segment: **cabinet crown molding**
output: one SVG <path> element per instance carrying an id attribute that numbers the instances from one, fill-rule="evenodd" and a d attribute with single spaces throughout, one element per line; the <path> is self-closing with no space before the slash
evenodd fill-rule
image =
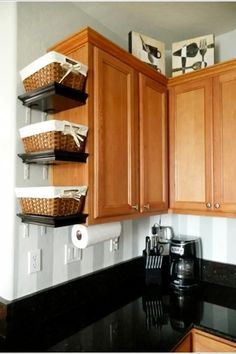
<path id="1" fill-rule="evenodd" d="M 168 88 L 174 87 L 175 86 L 179 84 L 190 82 L 197 79 L 201 80 L 201 79 L 215 76 L 218 74 L 225 73 L 229 70 L 236 69 L 236 59 L 232 59 L 227 61 L 221 62 L 205 68 L 189 73 L 172 78 L 168 78 Z"/>
<path id="2" fill-rule="evenodd" d="M 154 79 L 156 78 L 158 81 L 169 87 L 175 86 L 177 84 L 190 81 L 194 79 L 200 79 L 215 75 L 219 73 L 224 72 L 228 70 L 236 69 L 236 59 L 233 59 L 215 64 L 206 68 L 182 75 L 173 78 L 169 78 L 151 68 L 145 63 L 140 60 L 127 51 L 120 47 L 116 44 L 88 26 L 83 28 L 79 31 L 67 37 L 63 40 L 58 42 L 47 50 L 50 51 L 55 50 L 64 54 L 68 55 L 76 50 L 80 48 L 87 43 L 89 43 L 113 55 L 117 55 L 121 60 Z"/>
<path id="3" fill-rule="evenodd" d="M 108 53 L 117 57 L 122 61 L 127 64 L 131 66 L 138 71 L 139 71 L 162 84 L 167 86 L 168 79 L 165 75 L 161 74 L 152 68 L 147 64 L 143 62 L 130 53 L 102 35 L 89 27 L 85 27 L 85 28 L 74 34 L 57 43 L 53 46 L 48 49 L 48 51 L 55 50 L 65 55 L 69 55 L 88 43 L 97 47 Z"/>

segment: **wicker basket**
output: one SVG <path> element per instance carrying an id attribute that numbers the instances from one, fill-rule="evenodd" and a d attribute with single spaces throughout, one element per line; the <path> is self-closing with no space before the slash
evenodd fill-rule
<path id="1" fill-rule="evenodd" d="M 67 121 L 49 120 L 51 121 L 42 122 L 26 126 L 20 129 L 20 133 L 24 147 L 26 153 L 37 152 L 41 151 L 54 150 L 58 150 L 70 152 L 83 152 L 85 149 L 86 140 L 88 128 L 86 126 L 73 123 Z"/>
<path id="2" fill-rule="evenodd" d="M 20 72 L 24 87 L 27 92 L 50 84 L 54 82 L 58 82 L 75 89 L 79 90 L 84 91 L 86 80 L 87 70 L 87 66 L 79 62 L 64 56 L 58 53 L 54 52 L 50 52 L 42 57 L 38 59 L 29 65 Z"/>
<path id="3" fill-rule="evenodd" d="M 59 188 L 49 187 L 38 187 L 37 189 L 41 195 L 41 196 L 37 197 L 35 192 L 37 188 L 33 188 L 17 188 L 16 194 L 17 192 L 19 202 L 22 210 L 22 213 L 27 214 L 37 215 L 52 216 L 63 216 L 74 215 L 82 212 L 84 204 L 87 187 L 65 187 L 69 193 L 71 191 L 67 188 L 77 188 L 80 192 L 76 198 L 69 198 L 70 194 L 66 195 L 66 190 L 64 189 L 60 197 L 56 196 L 58 193 L 54 192 Z M 41 197 L 48 188 L 48 197 Z M 33 191 L 33 197 L 29 197 L 30 189 Z M 52 191 L 55 194 L 54 198 L 50 197 Z M 43 193 L 40 192 L 44 189 Z"/>
<path id="4" fill-rule="evenodd" d="M 50 216 L 64 216 L 77 214 L 81 212 L 83 203 L 85 198 L 81 196 L 80 200 L 79 202 L 73 199 L 50 198 L 20 198 L 20 202 L 23 214 L 45 215 Z"/>

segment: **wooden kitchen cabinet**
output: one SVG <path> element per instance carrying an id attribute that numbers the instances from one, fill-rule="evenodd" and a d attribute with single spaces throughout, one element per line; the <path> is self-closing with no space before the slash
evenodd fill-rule
<path id="1" fill-rule="evenodd" d="M 161 211 L 168 209 L 167 188 L 167 136 L 166 113 L 166 88 L 152 79 L 136 71 L 115 57 L 95 47 L 94 51 L 95 55 L 94 84 L 95 110 L 94 137 L 94 151 L 97 168 L 94 175 L 95 189 L 95 218 L 101 218 L 118 215 L 131 215 L 138 212 L 144 213 Z"/>
<path id="2" fill-rule="evenodd" d="M 170 124 L 169 136 L 170 152 L 170 207 L 174 212 L 194 213 L 208 215 L 236 216 L 236 189 L 234 182 L 236 175 L 236 168 L 234 162 L 234 157 L 236 153 L 236 121 L 235 117 L 236 107 L 236 73 L 235 60 L 226 63 L 216 65 L 210 68 L 201 70 L 201 72 L 187 75 L 179 80 L 170 81 L 169 86 L 170 98 L 169 102 Z"/>
<path id="3" fill-rule="evenodd" d="M 134 214 L 139 203 L 138 184 L 138 89 L 137 74 L 133 68 L 113 56 L 98 48 L 94 48 L 94 127 L 94 160 L 95 164 L 94 181 L 94 218 L 103 218 Z"/>
<path id="4" fill-rule="evenodd" d="M 192 336 L 191 331 L 177 346 L 174 351 L 175 352 L 192 352 Z"/>
<path id="5" fill-rule="evenodd" d="M 174 352 L 236 352 L 236 343 L 218 336 L 213 335 L 201 330 L 200 330 L 194 328 L 186 335 L 174 349 Z"/>
<path id="6" fill-rule="evenodd" d="M 86 105 L 68 111 L 66 117 L 62 112 L 56 115 L 57 119 L 65 119 L 87 125 L 89 129 L 86 147 L 89 156 L 86 164 L 60 166 L 56 165 L 51 168 L 52 185 L 88 185 L 88 191 L 84 211 L 89 214 L 88 219 L 88 224 L 92 224 L 138 217 L 142 215 L 149 215 L 167 211 L 168 207 L 167 140 L 167 112 L 166 108 L 167 86 L 167 79 L 162 75 L 145 64 L 126 51 L 120 48 L 90 28 L 87 28 L 59 43 L 48 50 L 54 50 L 85 63 L 89 67 L 86 88 L 88 96 Z"/>
<path id="7" fill-rule="evenodd" d="M 193 329 L 191 334 L 192 336 L 192 352 L 235 352 L 236 350 L 236 343 L 233 342 L 214 335 L 212 335 L 203 331 Z"/>
<path id="8" fill-rule="evenodd" d="M 156 212 L 168 209 L 168 182 L 167 149 L 167 111 L 166 107 L 167 103 L 166 96 L 166 87 L 142 74 L 139 74 L 140 129 L 140 211 L 144 213 L 149 211 Z"/>
<path id="9" fill-rule="evenodd" d="M 170 90 L 170 131 L 169 139 L 170 149 L 170 208 L 176 209 L 193 210 L 207 210 L 207 205 L 212 204 L 212 111 L 212 87 L 211 80 L 206 79 L 204 80 L 197 80 L 174 86 Z"/>
<path id="10" fill-rule="evenodd" d="M 214 189 L 214 207 L 218 209 L 221 212 L 236 213 L 236 188 L 235 184 L 236 176 L 236 167 L 235 163 L 236 149 L 236 99 L 236 69 L 233 69 L 225 73 L 221 73 L 213 78 L 214 96 L 213 104 L 214 108 L 214 166 Z"/>

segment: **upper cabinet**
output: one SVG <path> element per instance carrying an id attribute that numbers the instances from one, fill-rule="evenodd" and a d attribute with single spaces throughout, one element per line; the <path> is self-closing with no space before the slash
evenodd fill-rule
<path id="1" fill-rule="evenodd" d="M 134 214 L 139 203 L 138 186 L 138 96 L 137 75 L 134 69 L 117 58 L 109 54 L 98 48 L 94 48 L 94 165 L 94 218 L 103 218 L 112 217 L 118 215 L 129 215 Z"/>
<path id="2" fill-rule="evenodd" d="M 236 92 L 236 71 L 235 62 L 229 62 L 226 64 L 218 65 L 178 80 L 170 80 L 169 90 L 170 94 L 170 128 L 169 132 L 170 154 L 170 208 L 177 212 L 196 213 L 211 215 L 236 215 L 236 189 L 234 183 L 236 176 L 236 170 L 234 162 L 236 151 L 236 102 L 235 98 Z"/>
<path id="3" fill-rule="evenodd" d="M 139 101 L 140 123 L 140 211 L 144 213 L 147 212 L 156 212 L 168 209 L 168 182 L 167 149 L 167 99 L 166 101 L 167 92 L 166 87 L 143 74 L 139 74 Z"/>
<path id="4" fill-rule="evenodd" d="M 214 96 L 214 139 L 213 143 L 214 149 L 214 194 L 213 207 L 221 212 L 225 212 L 236 213 L 236 188 L 235 184 L 236 178 L 236 166 L 235 162 L 236 150 L 236 75 L 236 68 L 235 68 L 225 73 L 222 73 L 213 78 Z"/>
<path id="5" fill-rule="evenodd" d="M 86 147 L 89 156 L 86 164 L 67 164 L 66 166 L 56 165 L 52 167 L 51 174 L 53 185 L 70 185 L 81 183 L 88 186 L 88 191 L 86 199 L 85 210 L 89 215 L 87 221 L 91 224 L 154 214 L 168 210 L 167 140 L 167 113 L 166 108 L 167 86 L 167 79 L 144 63 L 91 29 L 87 28 L 50 49 L 70 56 L 88 65 L 88 74 L 86 91 L 88 95 L 87 104 L 70 110 L 65 113 L 58 113 L 55 119 L 66 119 L 87 125 L 89 129 Z"/>
<path id="6" fill-rule="evenodd" d="M 90 28 L 86 28 L 49 49 L 67 55 L 84 63 L 89 67 L 85 90 L 88 94 L 87 104 L 54 114 L 55 119 L 68 120 L 89 127 L 85 153 L 89 154 L 86 164 L 79 164 L 53 165 L 50 171 L 53 186 L 87 185 L 88 189 L 84 211 L 88 215 L 87 224 L 93 224 L 138 217 L 170 211 L 190 214 L 236 216 L 236 189 L 234 185 L 236 174 L 234 159 L 236 155 L 236 59 L 174 78 L 168 79 L 126 51 L 122 49 Z M 169 114 L 169 124 L 167 124 L 167 114 Z"/>
<path id="7" fill-rule="evenodd" d="M 212 120 L 212 85 L 211 80 L 205 79 L 178 85 L 170 89 L 170 125 L 169 129 L 170 157 L 170 208 L 176 209 L 193 210 L 205 210 L 211 208 L 213 202 L 212 197 Z"/>

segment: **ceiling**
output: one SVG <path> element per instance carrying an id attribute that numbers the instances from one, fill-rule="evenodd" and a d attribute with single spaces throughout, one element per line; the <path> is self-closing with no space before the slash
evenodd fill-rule
<path id="1" fill-rule="evenodd" d="M 164 42 L 167 49 L 171 49 L 171 43 L 212 33 L 218 35 L 236 29 L 236 2 L 144 2 L 87 2 L 78 2 L 74 3 L 90 16 L 94 18 L 119 36 L 123 41 L 128 39 L 128 34 L 131 30 L 142 33 L 148 36 Z"/>

